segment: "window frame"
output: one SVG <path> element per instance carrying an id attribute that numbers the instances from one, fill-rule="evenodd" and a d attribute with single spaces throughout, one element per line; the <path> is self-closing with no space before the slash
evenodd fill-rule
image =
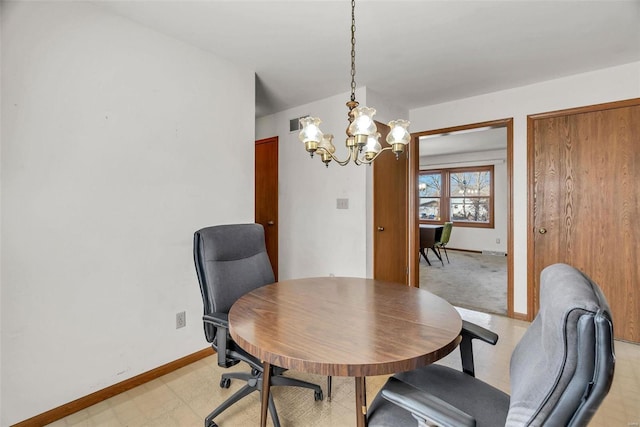
<path id="1" fill-rule="evenodd" d="M 494 165 L 484 165 L 480 166 L 451 168 L 425 169 L 419 170 L 419 175 L 441 174 L 440 207 L 440 219 L 421 219 L 419 209 L 420 204 L 418 201 L 418 210 L 417 215 L 419 224 L 443 224 L 450 221 L 457 227 L 484 228 L 495 229 L 495 188 L 494 184 L 495 176 L 495 170 Z M 477 196 L 466 196 L 470 198 L 485 198 L 489 199 L 489 220 L 486 222 L 478 222 L 458 221 L 451 219 L 450 207 L 452 198 L 458 198 L 450 195 L 451 189 L 451 174 L 457 173 L 480 172 L 488 171 L 490 174 L 490 186 L 489 195 Z M 418 188 L 418 199 L 423 198 L 420 194 Z M 430 196 L 428 198 L 438 198 Z"/>

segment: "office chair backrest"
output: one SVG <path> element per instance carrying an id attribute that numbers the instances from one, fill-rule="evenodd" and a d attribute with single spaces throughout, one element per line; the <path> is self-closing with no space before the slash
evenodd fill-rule
<path id="1" fill-rule="evenodd" d="M 443 228 L 441 235 L 440 242 L 438 242 L 442 244 L 446 244 L 449 242 L 453 224 L 451 223 L 453 222 L 445 222 Z"/>
<path id="2" fill-rule="evenodd" d="M 510 370 L 511 382 L 511 398 L 507 426 L 582 426 L 586 424 L 606 395 L 611 385 L 614 367 L 613 330 L 609 306 L 599 287 L 580 271 L 565 264 L 555 264 L 544 269 L 541 275 L 540 296 L 540 311 L 512 354 Z"/>
<path id="3" fill-rule="evenodd" d="M 217 313 L 228 313 L 233 303 L 244 294 L 264 285 L 274 283 L 274 276 L 266 249 L 263 228 L 260 224 L 239 224 L 214 226 L 201 229 L 194 234 L 194 260 L 203 300 L 204 314 Z M 215 328 L 211 325 L 205 323 L 205 336 L 209 342 L 213 342 L 215 335 Z"/>

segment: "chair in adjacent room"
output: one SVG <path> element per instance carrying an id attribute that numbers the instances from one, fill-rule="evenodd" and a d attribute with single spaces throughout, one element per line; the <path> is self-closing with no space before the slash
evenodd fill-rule
<path id="1" fill-rule="evenodd" d="M 229 388 L 232 378 L 246 381 L 245 385 L 225 401 L 205 418 L 205 427 L 215 427 L 214 418 L 239 400 L 255 391 L 261 392 L 263 368 L 261 362 L 238 346 L 230 336 L 228 326 L 228 313 L 233 303 L 243 295 L 257 288 L 274 282 L 274 275 L 265 246 L 264 229 L 260 224 L 237 224 L 206 227 L 194 233 L 194 261 L 203 300 L 204 310 L 203 316 L 205 337 L 217 353 L 218 366 L 227 368 L 242 362 L 248 363 L 252 372 L 236 372 L 223 374 L 220 383 L 221 388 Z M 318 385 L 282 376 L 284 370 L 280 368 L 273 368 L 271 386 L 294 386 L 308 388 L 314 390 L 314 400 L 322 400 L 324 395 Z M 274 426 L 280 426 L 272 396 L 269 396 L 269 408 Z"/>
<path id="2" fill-rule="evenodd" d="M 453 222 L 445 222 L 442 231 L 441 236 L 439 241 L 435 243 L 434 247 L 438 250 L 439 257 L 444 267 L 444 264 L 441 255 L 441 249 L 444 249 L 445 255 L 449 264 L 448 252 L 447 254 L 446 246 L 449 242 L 452 230 Z"/>
<path id="3" fill-rule="evenodd" d="M 455 426 L 586 426 L 610 389 L 613 377 L 615 360 L 613 344 L 613 328 L 609 306 L 599 287 L 580 271 L 566 264 L 555 264 L 544 269 L 541 275 L 540 311 L 512 353 L 510 367 L 510 396 L 474 377 L 470 339 L 478 338 L 494 344 L 498 336 L 478 326 L 464 322 L 461 349 L 463 364 L 463 372 L 440 365 L 432 365 L 399 374 L 389 379 L 372 403 L 369 412 L 369 427 L 392 426 L 396 427 Z"/>

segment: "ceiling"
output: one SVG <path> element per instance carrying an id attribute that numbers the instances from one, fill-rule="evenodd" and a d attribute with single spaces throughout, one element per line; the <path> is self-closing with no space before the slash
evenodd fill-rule
<path id="1" fill-rule="evenodd" d="M 356 84 L 375 91 L 398 105 L 409 109 L 496 91 L 640 60 L 640 0 L 564 1 L 484 1 L 480 0 L 406 1 L 358 0 L 356 7 Z M 199 0 L 94 1 L 98 6 L 256 71 L 256 116 L 260 117 L 350 90 L 350 2 L 346 0 L 232 1 Z"/>
<path id="2" fill-rule="evenodd" d="M 506 150 L 507 146 L 507 127 L 499 127 L 497 128 L 477 128 L 446 134 L 438 134 L 420 137 L 419 140 L 419 150 L 420 156 L 427 156 L 432 158 L 435 156 L 466 153 L 499 150 Z"/>

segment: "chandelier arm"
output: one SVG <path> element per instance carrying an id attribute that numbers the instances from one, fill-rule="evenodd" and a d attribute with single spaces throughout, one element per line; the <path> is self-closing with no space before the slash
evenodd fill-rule
<path id="1" fill-rule="evenodd" d="M 357 165 L 364 164 L 371 164 L 379 155 L 385 151 L 393 150 L 391 149 L 393 148 L 389 146 L 389 147 L 382 148 L 371 160 L 367 160 L 363 158 L 362 159 L 358 159 L 358 162 L 356 162 Z"/>
<path id="2" fill-rule="evenodd" d="M 344 166 L 348 164 L 351 160 L 351 153 L 345 160 L 341 160 L 333 154 L 334 153 L 329 152 L 323 148 L 319 148 L 315 151 L 318 153 L 321 151 L 328 154 L 331 158 L 333 160 L 338 164 L 341 166 Z"/>

